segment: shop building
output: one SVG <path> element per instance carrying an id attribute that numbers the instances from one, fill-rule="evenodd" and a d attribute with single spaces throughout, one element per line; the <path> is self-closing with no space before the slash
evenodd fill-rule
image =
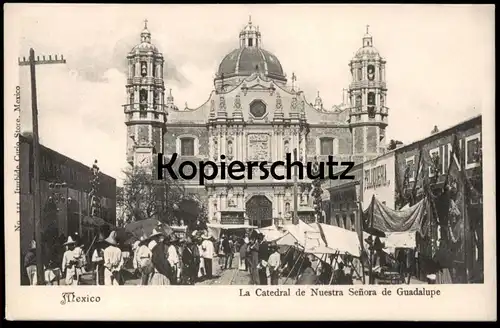
<path id="1" fill-rule="evenodd" d="M 88 223 L 90 202 L 88 194 L 90 190 L 90 181 L 92 176 L 91 167 L 87 166 L 44 146 L 40 144 L 40 181 L 42 233 L 44 238 L 48 240 L 63 234 L 67 236 L 76 232 L 85 238 L 95 227 Z M 19 136 L 20 150 L 19 162 L 20 170 L 19 184 L 20 202 L 20 221 L 21 249 L 23 255 L 34 236 L 34 218 L 33 187 L 32 138 L 28 136 Z M 110 226 L 116 226 L 116 180 L 105 174 L 99 173 L 100 186 L 97 194 L 101 202 L 99 217 Z"/>

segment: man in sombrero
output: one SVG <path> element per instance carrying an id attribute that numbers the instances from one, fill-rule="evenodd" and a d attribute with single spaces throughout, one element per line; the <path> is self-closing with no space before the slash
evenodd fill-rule
<path id="1" fill-rule="evenodd" d="M 151 261 L 152 255 L 152 251 L 148 248 L 147 244 L 149 241 L 146 234 L 143 234 L 140 238 L 137 244 L 137 248 L 134 255 L 134 266 L 139 272 L 141 279 L 141 285 L 147 285 L 149 276 L 153 271 L 153 265 Z"/>
<path id="2" fill-rule="evenodd" d="M 79 262 L 75 253 L 75 249 L 76 243 L 74 239 L 69 235 L 67 241 L 63 245 L 63 247 L 67 247 L 67 250 L 64 252 L 61 267 L 63 274 L 65 274 L 65 285 L 78 285 L 79 279 L 79 272 L 78 268 Z"/>
<path id="3" fill-rule="evenodd" d="M 104 255 L 104 284 L 107 286 L 112 285 L 114 286 L 119 285 L 119 277 L 123 262 L 122 259 L 122 252 L 118 245 L 116 238 L 116 231 L 112 231 L 108 237 L 104 241 L 107 245 L 104 250 L 103 257 Z"/>
<path id="4" fill-rule="evenodd" d="M 166 251 L 164 241 L 165 235 L 161 232 L 154 228 L 152 232 L 144 241 L 144 242 L 148 247 L 151 251 L 152 256 L 151 260 L 153 267 L 153 271 L 149 274 L 148 281 L 148 285 L 170 285 L 169 275 L 171 274 L 169 262 L 167 260 L 166 255 Z"/>

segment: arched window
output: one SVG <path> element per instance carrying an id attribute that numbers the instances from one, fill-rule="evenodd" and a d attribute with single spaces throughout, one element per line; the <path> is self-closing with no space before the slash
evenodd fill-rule
<path id="1" fill-rule="evenodd" d="M 180 138 L 180 155 L 183 156 L 194 156 L 195 154 L 195 139 L 192 137 L 184 137 Z"/>
<path id="2" fill-rule="evenodd" d="M 147 76 L 147 64 L 144 60 L 142 63 L 141 61 L 141 76 L 143 77 Z"/>

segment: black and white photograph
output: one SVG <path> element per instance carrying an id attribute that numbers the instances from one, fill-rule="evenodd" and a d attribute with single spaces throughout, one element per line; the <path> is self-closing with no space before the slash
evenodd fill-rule
<path id="1" fill-rule="evenodd" d="M 323 298 L 317 302 L 344 302 L 341 297 L 357 300 L 380 296 L 382 290 L 392 290 L 391 307 L 411 299 L 436 300 L 448 285 L 485 287 L 494 281 L 496 261 L 494 229 L 496 223 L 494 153 L 495 54 L 493 5 L 147 5 L 7 4 L 3 16 L 17 27 L 6 42 L 13 43 L 4 62 L 16 76 L 6 86 L 8 130 L 5 176 L 13 198 L 5 204 L 13 213 L 5 232 L 14 243 L 6 249 L 9 273 L 21 290 L 58 288 L 54 309 L 74 301 L 76 292 L 94 300 L 118 292 L 120 296 L 172 286 L 181 287 L 178 296 L 204 286 L 233 286 L 231 303 L 258 301 L 261 296 L 274 296 L 272 303 L 305 290 L 305 297 L 340 296 Z M 481 312 L 483 318 L 496 319 L 495 305 Z M 370 303 L 383 308 L 383 297 Z M 217 288 L 208 296 L 217 303 Z M 252 320 L 259 320 L 259 309 L 255 308 Z"/>

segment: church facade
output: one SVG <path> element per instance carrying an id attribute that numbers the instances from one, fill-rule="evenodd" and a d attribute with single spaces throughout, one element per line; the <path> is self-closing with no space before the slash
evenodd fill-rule
<path id="1" fill-rule="evenodd" d="M 385 129 L 388 123 L 388 110 L 386 103 L 385 61 L 373 46 L 373 37 L 367 33 L 363 38 L 361 46 L 349 64 L 352 78 L 345 101 L 331 109 L 325 109 L 318 93 L 314 103 L 307 102 L 308 97 L 295 86 L 295 75 L 288 79 L 277 57 L 261 47 L 261 31 L 250 21 L 239 33 L 239 39 L 235 41 L 235 48 L 222 59 L 214 80 L 214 88 L 205 103 L 196 108 L 178 109 L 170 92 L 165 92 L 162 54 L 151 41 L 151 35 L 146 25 L 141 35 L 141 41 L 127 56 L 129 67 L 127 85 L 128 102 L 124 104 L 127 128 L 127 161 L 134 166 L 150 165 L 155 154 L 162 153 L 167 157 L 176 152 L 179 160 L 221 162 L 220 156 L 225 155 L 226 164 L 236 160 L 243 162 L 254 161 L 284 161 L 287 153 L 297 152 L 297 160 L 302 162 L 325 161 L 332 154 L 336 161 L 352 161 L 359 163 L 385 152 Z M 210 223 L 240 223 L 247 222 L 260 226 L 267 226 L 275 222 L 288 223 L 294 208 L 293 180 L 259 179 L 260 171 L 254 171 L 253 179 L 233 180 L 228 179 L 208 181 L 202 186 L 197 178 L 182 182 L 188 191 L 207 201 Z M 298 181 L 298 209 L 307 210 L 312 209 L 311 182 L 307 178 Z M 243 217 L 221 215 L 231 211 L 245 213 Z"/>

